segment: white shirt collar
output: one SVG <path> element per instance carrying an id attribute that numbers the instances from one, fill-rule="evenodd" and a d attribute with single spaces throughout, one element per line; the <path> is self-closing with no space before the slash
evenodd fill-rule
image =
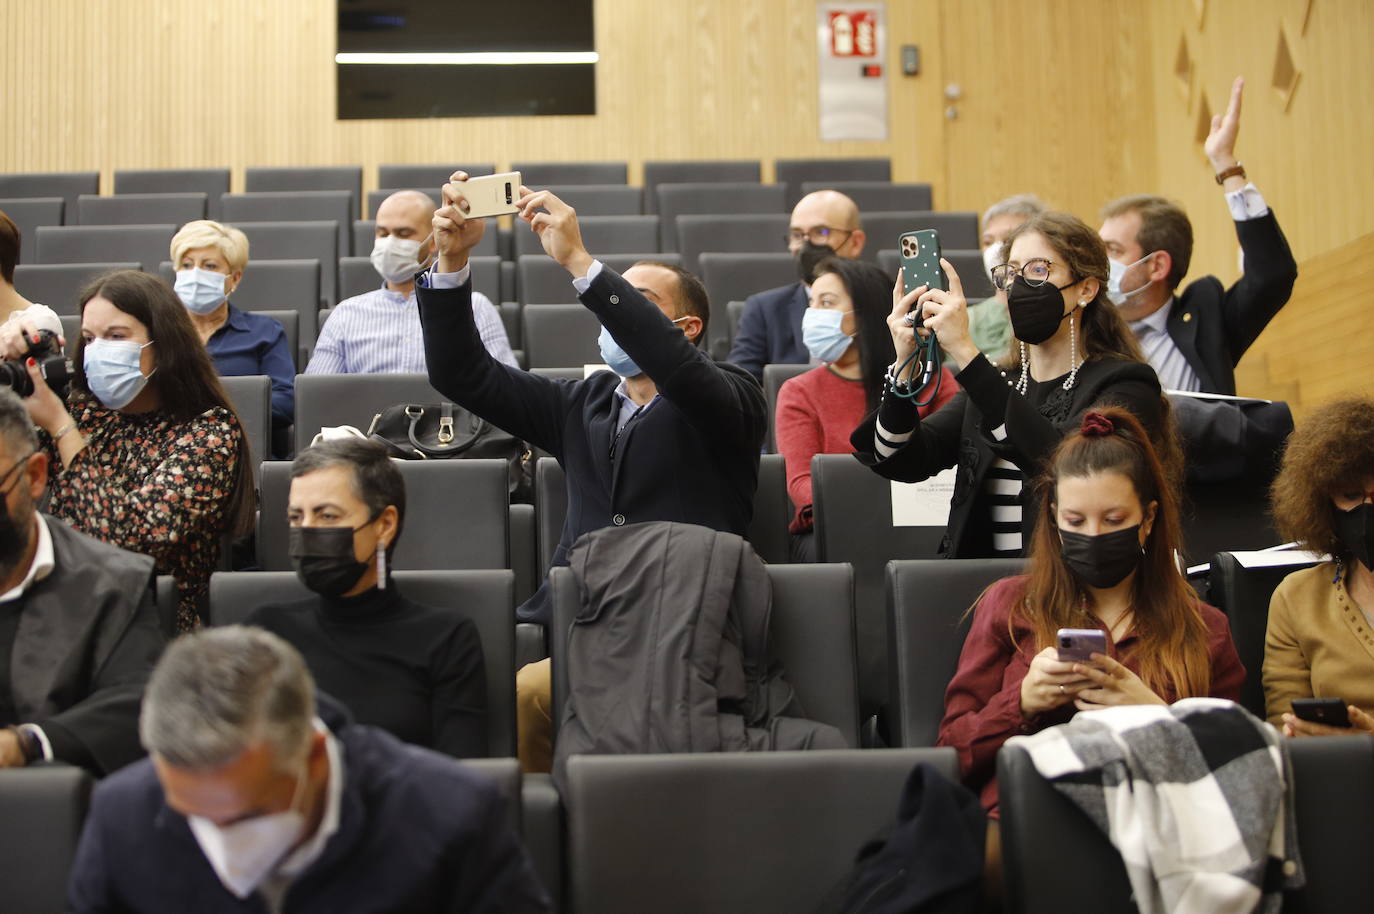
<path id="1" fill-rule="evenodd" d="M 344 771 L 341 746 L 336 738 L 321 719 L 316 718 L 313 725 L 325 735 L 326 752 L 329 768 L 324 810 L 319 826 L 312 837 L 278 865 L 276 875 L 290 878 L 298 875 L 321 856 L 328 841 L 338 830 L 340 825 Z"/>
<path id="2" fill-rule="evenodd" d="M 1164 305 L 1148 316 L 1139 320 L 1130 322 L 1129 326 L 1133 333 L 1139 336 L 1145 328 L 1157 332 L 1166 332 L 1167 324 L 1175 300 L 1172 296 Z"/>
<path id="3" fill-rule="evenodd" d="M 46 578 L 53 570 L 55 566 L 53 545 L 50 531 L 41 513 L 35 511 L 34 518 L 36 528 L 37 546 L 31 563 L 24 578 L 15 587 L 0 595 L 0 603 L 11 601 L 22 597 L 33 584 Z"/>

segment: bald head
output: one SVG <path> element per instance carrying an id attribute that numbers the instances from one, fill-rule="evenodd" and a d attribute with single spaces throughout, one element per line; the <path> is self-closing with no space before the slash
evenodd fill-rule
<path id="1" fill-rule="evenodd" d="M 832 190 L 820 190 L 804 196 L 794 208 L 789 225 L 789 250 L 795 252 L 800 249 L 804 239 L 809 238 L 815 243 L 833 248 L 838 256 L 857 258 L 863 247 L 865 235 L 861 228 L 859 209 L 852 199 L 842 193 Z"/>

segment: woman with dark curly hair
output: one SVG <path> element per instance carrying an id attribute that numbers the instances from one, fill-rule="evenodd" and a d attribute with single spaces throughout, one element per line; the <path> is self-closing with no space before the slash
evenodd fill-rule
<path id="1" fill-rule="evenodd" d="M 1290 437 L 1279 474 L 1272 487 L 1273 512 L 1280 533 L 1316 552 L 1329 554 L 1333 560 L 1288 575 L 1275 591 L 1270 605 L 1263 672 L 1267 717 L 1288 736 L 1348 734 L 1351 730 L 1300 720 L 1290 710 L 1294 698 L 1341 698 L 1346 704 L 1353 729 L 1374 733 L 1374 562 L 1374 398 L 1358 398 L 1328 403 L 1304 420 Z"/>

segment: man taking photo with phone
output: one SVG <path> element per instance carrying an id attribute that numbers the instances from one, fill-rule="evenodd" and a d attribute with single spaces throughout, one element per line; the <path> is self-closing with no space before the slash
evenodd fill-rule
<path id="1" fill-rule="evenodd" d="M 566 472 L 568 506 L 565 524 L 552 564 L 565 566 L 568 549 L 580 535 L 606 526 L 672 520 L 745 536 L 752 516 L 761 444 L 767 427 L 767 410 L 759 383 L 743 369 L 711 360 L 700 344 L 705 340 L 710 307 L 701 281 L 682 269 L 648 261 L 636 264 L 621 276 L 592 257 L 583 246 L 575 211 L 552 193 L 521 189 L 519 218 L 539 235 L 544 250 L 568 271 L 580 300 L 600 321 L 599 348 L 609 368 L 581 381 L 556 381 L 500 364 L 483 349 L 473 318 L 468 256 L 485 231 L 484 221 L 466 218 L 465 173 L 457 172 L 443 190 L 444 202 L 433 222 L 438 259 L 433 271 L 420 277 L 418 292 L 430 381 L 439 392 L 495 425 L 554 456 Z M 521 762 L 526 771 L 548 771 L 551 762 L 548 660 L 522 668 L 517 679 Z M 517 613 L 519 620 L 550 624 L 547 582 Z"/>

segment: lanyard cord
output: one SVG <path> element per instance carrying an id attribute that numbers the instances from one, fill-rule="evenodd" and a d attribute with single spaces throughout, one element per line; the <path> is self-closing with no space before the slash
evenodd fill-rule
<path id="1" fill-rule="evenodd" d="M 892 384 L 892 392 L 894 396 L 911 401 L 918 409 L 931 405 L 938 397 L 942 382 L 942 354 L 935 332 L 931 331 L 925 338 L 916 333 L 916 349 L 893 372 L 893 378 L 900 378 L 913 363 L 919 363 L 921 370 L 918 383 L 914 378 L 905 391 L 896 384 Z M 918 398 L 927 388 L 931 392 L 923 399 Z"/>

